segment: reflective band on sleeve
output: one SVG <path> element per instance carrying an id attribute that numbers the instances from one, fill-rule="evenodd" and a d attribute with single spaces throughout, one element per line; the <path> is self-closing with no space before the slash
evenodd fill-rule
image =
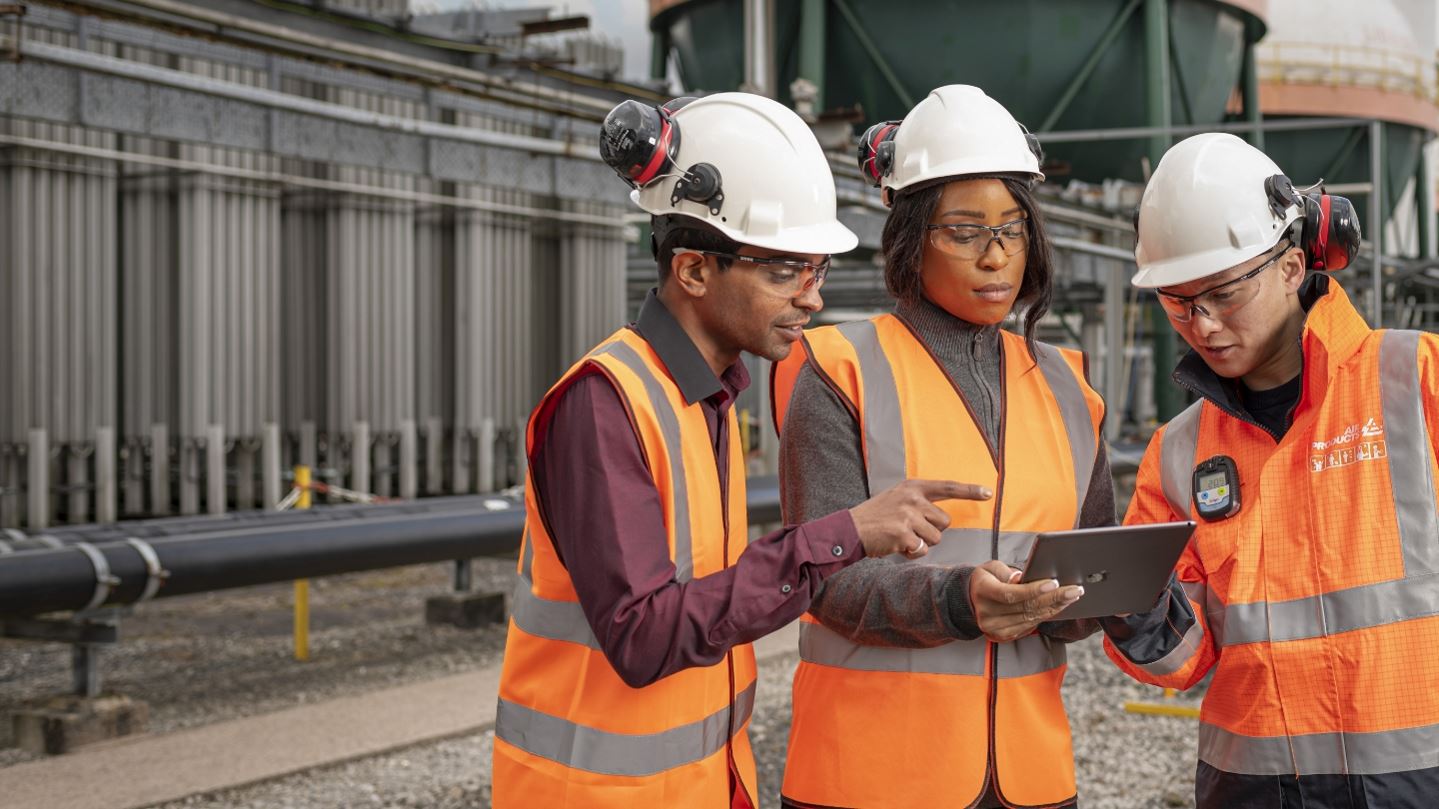
<path id="1" fill-rule="evenodd" d="M 653 734 L 627 734 L 610 732 L 582 725 L 501 699 L 498 705 L 495 727 L 496 737 L 526 752 L 558 763 L 566 767 L 604 775 L 641 777 L 654 775 L 705 759 L 723 750 L 731 734 L 741 732 L 752 713 L 756 686 L 752 682 L 731 704 L 698 721 Z M 731 708 L 735 717 L 731 723 Z"/>
<path id="2" fill-rule="evenodd" d="M 1088 493 L 1097 453 L 1095 431 L 1088 405 L 1073 369 L 1064 359 L 1058 348 L 1044 344 L 1036 344 L 1039 365 L 1056 400 L 1066 432 L 1071 454 L 1076 500 L 1075 528 L 1079 526 L 1085 500 Z"/>
<path id="3" fill-rule="evenodd" d="M 1200 649 L 1204 638 L 1203 623 L 1196 619 L 1180 639 L 1177 645 L 1162 657 L 1149 663 L 1133 664 L 1138 668 L 1153 676 L 1164 677 L 1178 672 Z"/>

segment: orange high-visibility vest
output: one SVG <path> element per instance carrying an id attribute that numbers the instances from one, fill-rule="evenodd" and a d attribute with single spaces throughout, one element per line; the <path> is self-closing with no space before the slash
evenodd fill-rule
<path id="1" fill-rule="evenodd" d="M 793 718 L 783 788 L 785 797 L 804 804 L 852 807 L 964 807 L 979 797 L 993 778 L 1004 801 L 1013 806 L 1047 806 L 1071 800 L 1076 793 L 1069 727 L 1060 691 L 1065 669 L 1065 645 L 1036 634 L 1008 644 L 959 640 L 927 650 L 858 646 L 806 614 L 801 621 L 800 661 L 793 686 Z M 989 486 L 996 494 L 991 501 L 942 501 L 952 521 L 941 542 L 919 561 L 892 556 L 894 564 L 978 565 L 995 558 L 1022 567 L 1037 532 L 1076 527 L 1096 459 L 1103 403 L 1084 379 L 1082 354 L 1039 344 L 1037 365 L 1021 337 L 1002 331 L 1003 373 L 999 446 L 992 450 L 953 383 L 922 342 L 898 316 L 886 316 L 808 331 L 804 355 L 797 351 L 773 374 L 775 414 L 781 425 L 800 366 L 807 361 L 850 407 L 860 429 L 869 491 L 874 495 L 908 478 L 950 479 Z"/>
<path id="2" fill-rule="evenodd" d="M 493 759 L 493 804 L 497 809 L 692 806 L 729 809 L 731 759 L 751 802 L 757 800 L 755 768 L 747 735 L 755 693 L 755 661 L 750 645 L 737 646 L 717 665 L 683 670 L 641 689 L 626 686 L 605 657 L 581 608 L 571 580 L 546 530 L 532 478 L 526 489 L 527 520 L 500 684 Z M 716 573 L 734 563 L 747 543 L 746 489 L 739 441 L 730 440 L 728 500 L 722 499 L 713 446 L 700 403 L 688 405 L 652 348 L 634 330 L 620 329 L 567 372 L 538 405 L 538 416 L 586 365 L 605 373 L 623 397 L 661 498 L 670 554 L 679 582 Z M 534 450 L 536 417 L 531 416 L 526 450 Z M 730 435 L 738 434 L 733 408 L 728 414 Z"/>
<path id="3" fill-rule="evenodd" d="M 1145 666 L 1132 663 L 1106 640 L 1109 657 L 1140 681 L 1186 689 L 1215 668 L 1201 708 L 1199 759 L 1220 771 L 1252 775 L 1376 775 L 1439 767 L 1439 539 L 1434 432 L 1439 426 L 1439 338 L 1418 332 L 1371 330 L 1332 278 L 1327 293 L 1310 307 L 1301 341 L 1305 362 L 1302 396 L 1282 440 L 1207 400 L 1196 402 L 1153 436 L 1142 462 L 1126 523 L 1195 519 L 1199 525 L 1176 571 L 1198 618 L 1173 652 Z M 1216 455 L 1228 455 L 1237 465 L 1241 511 L 1228 519 L 1209 523 L 1191 509 L 1194 466 Z M 1432 780 L 1408 783 L 1413 805 L 1433 805 Z M 1219 806 L 1218 799 L 1200 795 L 1200 806 Z"/>

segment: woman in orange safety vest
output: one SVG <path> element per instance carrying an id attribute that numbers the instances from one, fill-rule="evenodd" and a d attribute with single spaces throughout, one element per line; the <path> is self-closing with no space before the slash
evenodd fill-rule
<path id="1" fill-rule="evenodd" d="M 1096 632 L 1097 621 L 1045 622 L 1080 597 L 1083 589 L 1050 582 L 1013 583 L 1038 531 L 1113 525 L 1115 501 L 1101 431 L 1104 403 L 1088 383 L 1083 355 L 1037 342 L 1033 334 L 1051 299 L 1052 257 L 1031 186 L 1042 179 L 1037 144 L 1003 107 L 973 86 L 946 86 L 935 90 L 902 121 L 875 125 L 861 140 L 861 168 L 882 190 L 891 209 L 883 235 L 886 284 L 898 303 L 891 314 L 807 332 L 803 347 L 774 369 L 774 414 L 781 431 L 782 489 L 787 522 L 799 521 L 856 503 L 906 477 L 956 478 L 993 488 L 993 500 L 944 503 L 952 526 L 923 559 L 868 559 L 830 577 L 803 618 L 783 798 L 788 807 L 1072 807 L 1077 793 L 1070 733 L 1060 691 L 1065 669 L 1065 643 Z M 1023 335 L 998 328 L 1016 310 Z M 1123 638 L 1127 621 L 1106 619 Z"/>

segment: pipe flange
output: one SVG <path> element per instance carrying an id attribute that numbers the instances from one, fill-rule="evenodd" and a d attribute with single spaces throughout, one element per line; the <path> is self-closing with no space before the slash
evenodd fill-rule
<path id="1" fill-rule="evenodd" d="M 104 554 L 93 545 L 87 542 L 76 542 L 73 546 L 87 556 L 93 566 L 96 576 L 96 589 L 89 603 L 78 611 L 83 613 L 93 610 L 104 604 L 115 587 L 121 583 L 120 579 L 113 575 Z"/>
<path id="2" fill-rule="evenodd" d="M 162 567 L 157 553 L 149 543 L 134 537 L 128 537 L 125 542 L 135 549 L 146 565 L 147 575 L 145 586 L 141 594 L 134 603 L 139 604 L 152 598 L 161 586 L 170 576 L 170 572 Z"/>

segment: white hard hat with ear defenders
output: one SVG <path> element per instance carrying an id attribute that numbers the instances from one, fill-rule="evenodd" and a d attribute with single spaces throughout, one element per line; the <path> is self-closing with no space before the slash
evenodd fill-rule
<path id="1" fill-rule="evenodd" d="M 1039 165 L 1043 157 L 1037 140 L 999 103 L 976 86 L 950 85 L 935 89 L 899 122 L 892 121 L 874 125 L 860 138 L 858 155 L 861 171 L 871 183 L 891 193 L 932 180 L 969 175 L 1015 174 L 1027 177 L 1033 184 L 1045 179 Z"/>
<path id="2" fill-rule="evenodd" d="M 1356 256 L 1361 239 L 1359 221 L 1349 200 L 1320 191 L 1299 193 L 1273 160 L 1249 143 L 1229 133 L 1205 133 L 1182 140 L 1164 155 L 1146 187 L 1136 217 L 1136 273 L 1131 282 L 1138 288 L 1157 288 L 1183 284 L 1228 270 L 1269 251 L 1286 236 L 1304 250 L 1309 270 L 1342 270 Z"/>
<path id="3" fill-rule="evenodd" d="M 855 248 L 859 238 L 838 220 L 835 186 L 829 163 L 808 125 L 793 111 L 775 101 L 755 94 L 728 92 L 695 99 L 679 99 L 657 109 L 631 100 L 618 105 L 607 117 L 601 131 L 601 155 L 634 190 L 630 196 L 644 210 L 654 215 L 680 215 L 704 222 L 738 243 L 798 254 L 837 254 Z"/>

